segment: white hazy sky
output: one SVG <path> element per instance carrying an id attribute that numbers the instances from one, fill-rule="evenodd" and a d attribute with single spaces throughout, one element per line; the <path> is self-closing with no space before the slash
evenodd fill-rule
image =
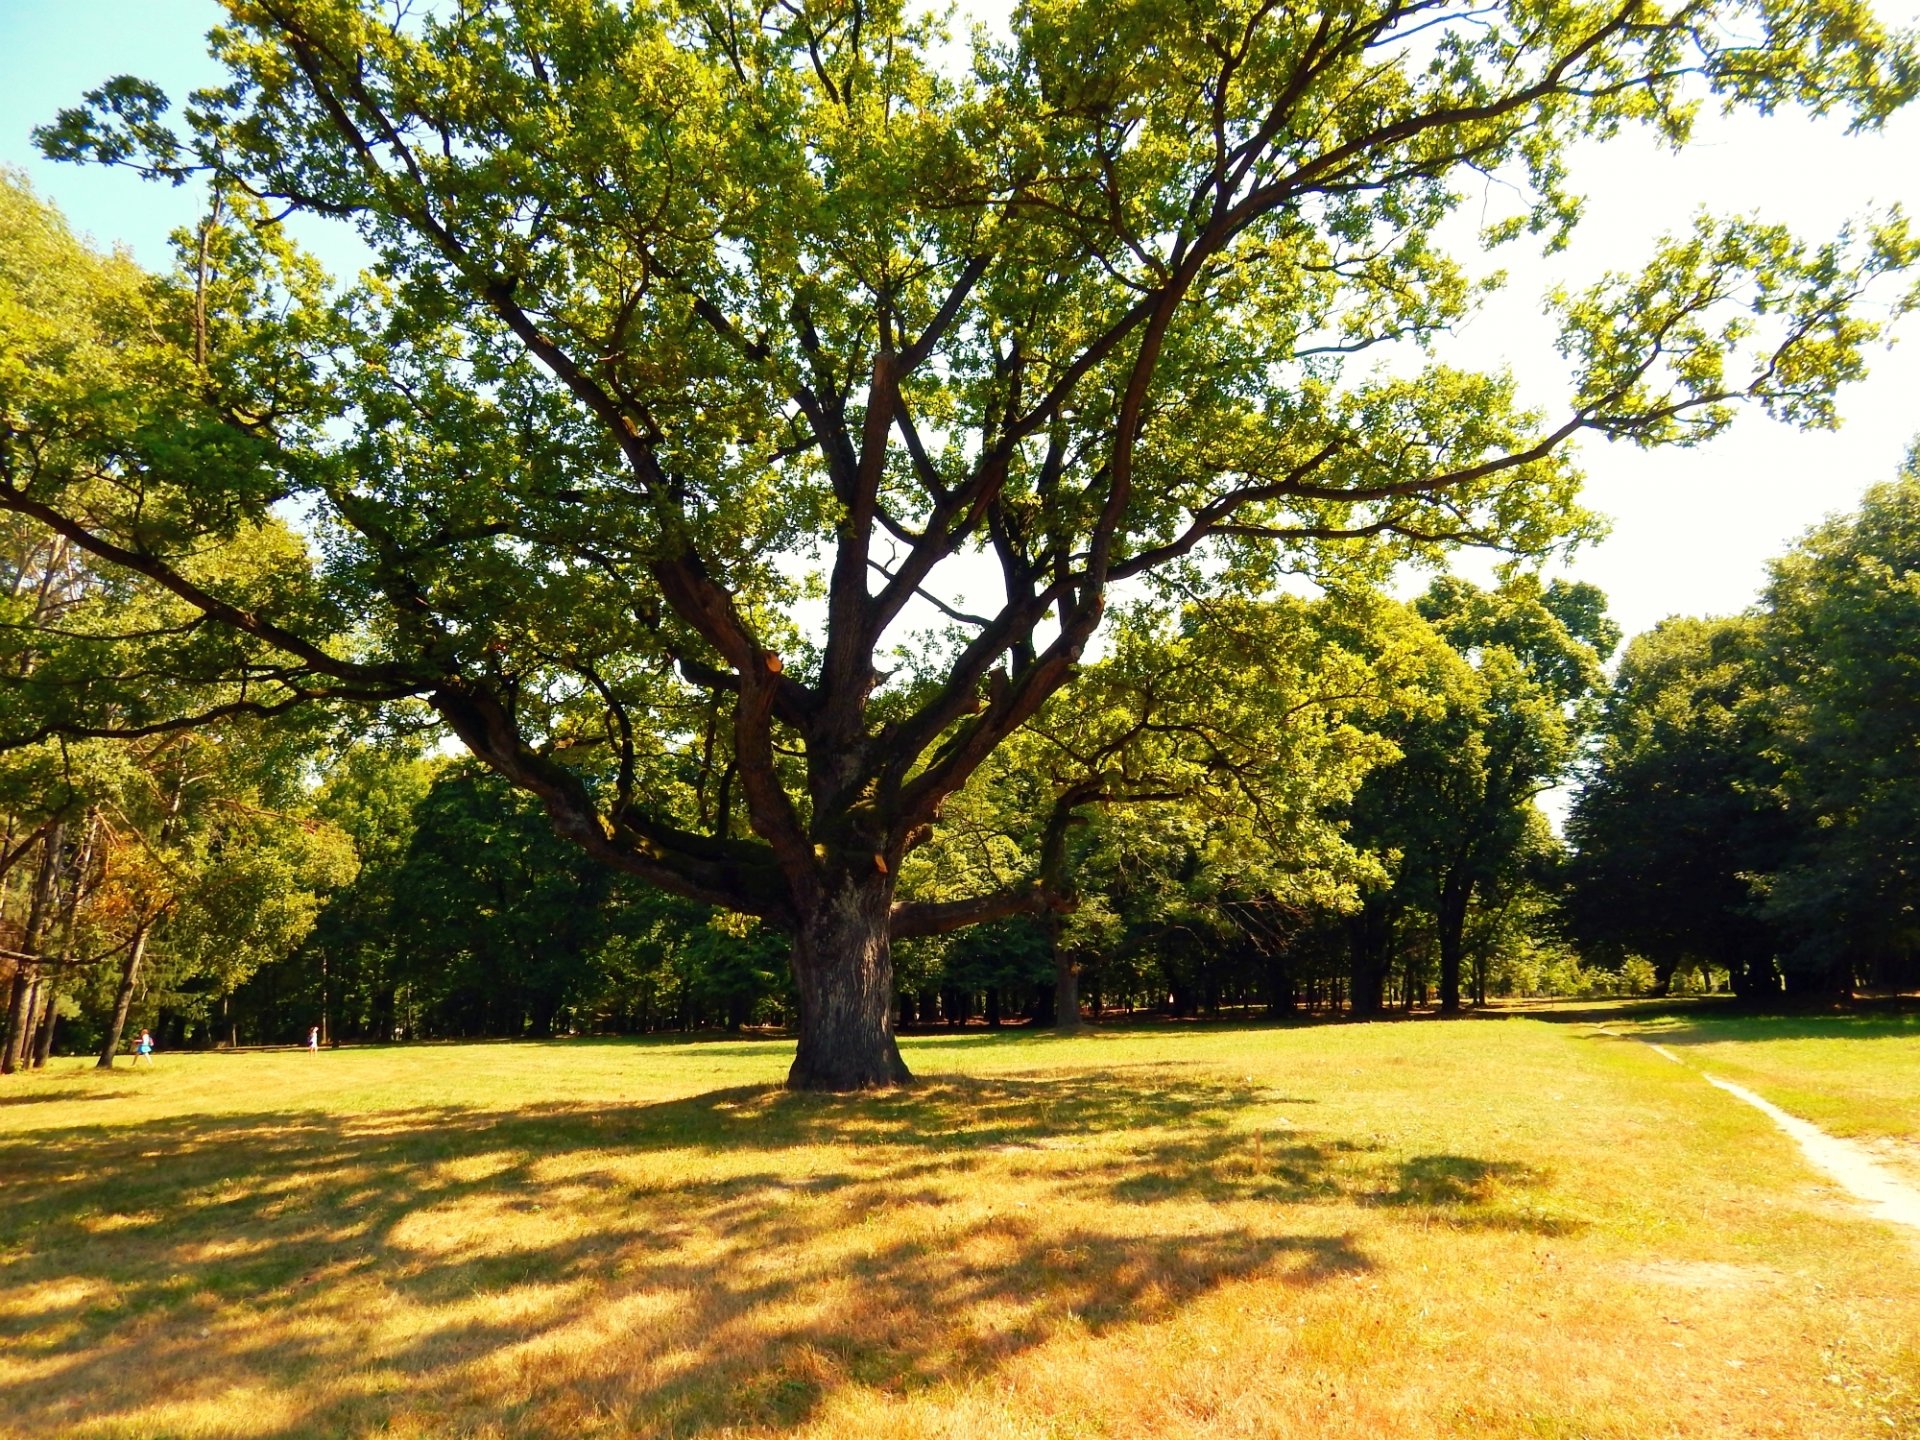
<path id="1" fill-rule="evenodd" d="M 1853 506 L 1864 487 L 1891 476 L 1920 424 L 1920 315 L 1901 344 L 1875 358 L 1871 379 L 1843 394 L 1841 430 L 1804 434 L 1752 414 L 1704 449 L 1649 453 L 1591 441 L 1582 453 L 1589 474 L 1588 503 L 1613 519 L 1611 536 L 1577 556 L 1569 572 L 1602 586 L 1628 635 L 1674 613 L 1728 613 L 1749 604 L 1765 578 L 1765 564 L 1823 515 Z M 1818 238 L 1848 219 L 1895 202 L 1920 215 L 1920 106 L 1872 137 L 1847 137 L 1840 126 L 1791 115 L 1702 122 L 1698 143 L 1676 157 L 1635 136 L 1587 149 L 1572 166 L 1576 183 L 1588 197 L 1587 218 L 1568 251 L 1545 262 L 1514 245 L 1497 257 L 1514 282 L 1461 332 L 1449 357 L 1461 363 L 1512 365 L 1534 402 L 1552 411 L 1562 374 L 1538 300 L 1551 283 L 1583 284 L 1607 268 L 1630 268 L 1660 233 L 1684 227 L 1696 211 L 1756 213 Z M 163 263 L 167 230 L 192 217 L 190 195 L 140 183 L 128 174 L 49 164 L 36 156 L 28 131 L 111 75 L 130 72 L 155 80 L 176 97 L 217 77 L 199 39 L 220 14 L 211 0 L 0 0 L 0 163 L 21 167 L 79 228 L 102 242 L 124 242 L 149 263 Z M 1920 12 L 1915 0 L 1881 0 L 1884 19 L 1909 26 Z M 973 14 L 1001 13 L 999 0 L 979 0 Z"/>

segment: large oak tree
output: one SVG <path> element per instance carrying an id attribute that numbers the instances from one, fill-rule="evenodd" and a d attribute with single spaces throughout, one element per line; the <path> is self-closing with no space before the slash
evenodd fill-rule
<path id="1" fill-rule="evenodd" d="M 1909 249 L 1891 223 L 1811 246 L 1759 220 L 1709 221 L 1658 246 L 1645 267 L 1554 302 L 1572 381 L 1561 412 L 1527 412 L 1510 377 L 1448 367 L 1441 349 L 1474 289 L 1435 236 L 1489 175 L 1520 199 L 1481 239 L 1561 235 L 1579 216 L 1565 166 L 1572 143 L 1642 124 L 1682 144 L 1698 105 L 1835 112 L 1871 127 L 1909 98 L 1920 65 L 1856 0 L 1505 0 L 1501 3 L 1035 0 L 970 65 L 889 0 L 458 0 L 411 6 L 344 0 L 235 0 L 213 42 L 232 83 L 194 98 L 177 129 L 151 85 L 117 79 L 44 133 L 49 150 L 209 183 L 213 204 L 172 285 L 179 367 L 162 388 L 113 392 L 110 427 L 94 420 L 105 379 L 72 376 L 56 351 L 7 372 L 0 505 L 162 585 L 242 642 L 246 705 L 421 697 L 483 762 L 539 797 L 559 829 L 612 866 L 788 929 L 803 1014 L 792 1084 L 844 1088 L 906 1079 L 890 1030 L 890 942 L 1045 904 L 1041 885 L 925 903 L 895 893 L 903 855 L 938 823 L 941 803 L 1070 679 L 1117 584 L 1159 576 L 1189 591 L 1264 585 L 1279 571 L 1433 556 L 1461 542 L 1539 551 L 1584 528 L 1566 443 L 1584 432 L 1650 444 L 1702 439 L 1743 399 L 1818 424 L 1873 333 L 1859 290 Z M 307 583 L 225 587 L 194 572 L 198 545 L 297 506 L 316 550 Z M 285 211 L 356 226 L 377 261 L 354 289 L 329 298 L 277 236 Z M 666 762 L 693 746 L 723 769 L 725 804 Z M 115 716 L 65 716 L 68 731 L 112 730 Z M 1413 363 L 1369 365 L 1381 346 Z"/>

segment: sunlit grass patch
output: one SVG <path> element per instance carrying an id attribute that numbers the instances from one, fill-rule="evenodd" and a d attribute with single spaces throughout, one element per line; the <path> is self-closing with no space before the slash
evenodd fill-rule
<path id="1" fill-rule="evenodd" d="M 859 1098 L 792 1095 L 779 1088 L 785 1048 L 764 1041 L 447 1047 L 305 1055 L 173 1056 L 132 1083 L 70 1067 L 24 1080 L 1 1109 L 0 1430 L 9 1435 L 240 1437 L 806 1434 L 810 1436 L 1858 1436 L 1913 1426 L 1920 1271 L 1907 1241 L 1839 1210 L 1761 1119 L 1629 1041 L 1532 1020 L 1509 1022 L 915 1038 L 906 1046 L 919 1086 Z"/>
<path id="2" fill-rule="evenodd" d="M 1691 1064 L 1754 1090 L 1774 1103 L 1834 1133 L 1861 1140 L 1914 1183 L 1920 1184 L 1920 1012 L 1870 1009 L 1859 1013 L 1786 1016 L 1749 1016 L 1710 1011 L 1667 1016 L 1623 1028 L 1664 1045 Z"/>

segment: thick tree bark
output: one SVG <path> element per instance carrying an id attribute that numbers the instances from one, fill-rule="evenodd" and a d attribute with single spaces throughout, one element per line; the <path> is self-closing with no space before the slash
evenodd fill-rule
<path id="1" fill-rule="evenodd" d="M 113 1069 L 129 1012 L 140 968 L 152 929 L 151 921 L 141 925 L 132 942 L 123 971 L 109 1031 L 95 1068 Z"/>
<path id="2" fill-rule="evenodd" d="M 793 1089 L 843 1091 L 892 1086 L 912 1079 L 896 1045 L 893 1021 L 890 933 L 893 885 L 891 875 L 881 872 L 868 877 L 845 873 L 832 877 L 801 921 L 793 942 L 792 963 L 800 1004 L 798 1049 L 786 1083 Z"/>

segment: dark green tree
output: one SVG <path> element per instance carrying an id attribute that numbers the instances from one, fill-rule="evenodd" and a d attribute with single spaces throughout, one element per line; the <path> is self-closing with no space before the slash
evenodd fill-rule
<path id="1" fill-rule="evenodd" d="M 1857 513 L 1827 521 L 1775 565 L 1764 599 L 1769 756 L 1776 764 L 1793 829 L 1784 855 L 1766 890 L 1764 913 L 1788 931 L 1783 960 L 1789 989 L 1844 992 L 1857 982 L 1911 984 L 1920 969 L 1920 629 L 1920 448 L 1914 449 L 1896 481 L 1869 489 Z"/>
<path id="2" fill-rule="evenodd" d="M 1771 726 L 1758 701 L 1764 690 L 1764 624 L 1756 615 L 1724 620 L 1670 619 L 1631 641 L 1622 658 L 1599 729 L 1599 741 L 1566 822 L 1571 854 L 1565 910 L 1574 937 L 1596 958 L 1614 962 L 1634 953 L 1651 962 L 1663 994 L 1677 969 L 1693 966 L 1724 967 L 1737 994 L 1752 997 L 1778 992 L 1779 929 L 1762 918 L 1755 884 L 1780 866 L 1791 825 L 1778 791 L 1779 769 L 1767 756 Z"/>

